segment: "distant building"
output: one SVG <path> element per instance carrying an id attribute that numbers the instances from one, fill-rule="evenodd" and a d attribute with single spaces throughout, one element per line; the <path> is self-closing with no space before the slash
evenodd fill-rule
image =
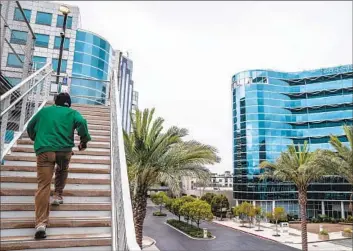
<path id="1" fill-rule="evenodd" d="M 267 181 L 260 179 L 261 171 L 259 165 L 263 160 L 274 162 L 290 144 L 301 145 L 306 141 L 311 152 L 317 149 L 332 149 L 328 139 L 331 134 L 336 135 L 345 144 L 349 144 L 342 127 L 344 124 L 353 125 L 353 68 L 351 64 L 341 66 L 299 72 L 281 72 L 269 70 L 253 70 L 241 72 L 234 75 L 232 79 L 232 109 L 233 137 L 234 199 L 238 201 L 252 201 L 267 211 L 272 211 L 274 207 L 284 207 L 286 211 L 295 215 L 299 216 L 298 193 L 295 185 L 289 182 Z M 348 209 L 352 186 L 346 181 L 340 177 L 330 176 L 311 184 L 308 188 L 308 194 L 307 213 L 308 217 L 316 217 L 321 214 L 336 218 L 347 218 L 349 211 Z"/>
<path id="2" fill-rule="evenodd" d="M 106 105 L 108 101 L 110 87 L 109 83 L 113 70 L 120 71 L 120 81 L 118 85 L 123 127 L 126 131 L 130 131 L 130 115 L 133 105 L 137 106 L 138 94 L 133 99 L 134 87 L 134 82 L 132 78 L 133 63 L 131 59 L 114 49 L 107 39 L 96 33 L 82 29 L 80 22 L 80 12 L 79 7 L 65 4 L 70 10 L 67 20 L 59 83 L 65 85 L 72 98 L 72 103 Z M 18 6 L 17 1 L 2 1 L 0 5 L 1 9 L 1 38 L 0 42 L 1 50 L 0 70 L 2 79 L 6 80 L 9 86 L 15 86 L 28 76 L 32 72 L 42 67 L 47 63 L 52 63 L 53 71 L 57 71 L 61 39 L 60 35 L 63 27 L 64 16 L 59 10 L 61 3 L 38 1 L 20 1 Z M 50 94 L 53 95 L 60 91 L 56 83 L 56 79 L 53 73 L 50 88 Z"/>

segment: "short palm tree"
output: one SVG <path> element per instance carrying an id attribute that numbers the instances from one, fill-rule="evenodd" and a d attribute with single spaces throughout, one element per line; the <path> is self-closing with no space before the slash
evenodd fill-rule
<path id="1" fill-rule="evenodd" d="M 214 164 L 220 160 L 214 147 L 202 144 L 196 141 L 184 141 L 183 139 L 188 133 L 186 129 L 181 129 L 177 127 L 172 127 L 163 132 L 163 119 L 158 117 L 154 119 L 154 109 L 141 111 L 136 109 L 135 114 L 131 115 L 132 129 L 131 133 L 124 132 L 124 139 L 126 156 L 132 201 L 133 212 L 136 236 L 138 244 L 142 246 L 143 225 L 146 213 L 147 199 L 147 193 L 149 188 L 158 183 L 163 182 L 167 184 L 171 191 L 175 194 L 179 194 L 180 190 L 180 181 L 182 176 L 190 176 L 200 178 L 207 176 L 209 172 L 205 165 Z"/>
<path id="2" fill-rule="evenodd" d="M 346 145 L 341 142 L 337 136 L 331 135 L 329 143 L 334 147 L 334 151 L 326 150 L 320 150 L 320 158 L 318 158 L 319 164 L 325 167 L 330 169 L 335 174 L 340 176 L 344 178 L 353 186 L 353 126 L 344 125 L 343 129 L 348 140 L 348 144 Z M 350 209 L 353 215 L 353 190 L 350 197 Z"/>
<path id="3" fill-rule="evenodd" d="M 301 146 L 290 145 L 285 153 L 283 151 L 274 164 L 267 161 L 262 162 L 260 165 L 261 168 L 266 168 L 262 178 L 270 178 L 286 182 L 291 182 L 296 185 L 298 192 L 298 199 L 300 207 L 301 224 L 302 232 L 302 251 L 308 251 L 307 234 L 307 217 L 306 213 L 307 197 L 307 189 L 310 183 L 322 177 L 327 174 L 326 169 L 317 164 L 316 160 L 317 152 L 309 152 L 307 141 Z"/>

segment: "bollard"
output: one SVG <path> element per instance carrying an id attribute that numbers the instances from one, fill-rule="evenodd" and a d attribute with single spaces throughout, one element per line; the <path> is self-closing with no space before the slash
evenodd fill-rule
<path id="1" fill-rule="evenodd" d="M 323 225 L 321 223 L 319 226 L 319 232 L 323 231 Z"/>
<path id="2" fill-rule="evenodd" d="M 208 238 L 207 233 L 207 228 L 203 228 L 203 238 Z"/>

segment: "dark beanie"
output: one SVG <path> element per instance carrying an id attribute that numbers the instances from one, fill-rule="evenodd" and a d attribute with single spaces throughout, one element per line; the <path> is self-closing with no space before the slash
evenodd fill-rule
<path id="1" fill-rule="evenodd" d="M 71 107 L 71 99 L 69 94 L 67 93 L 60 93 L 60 94 L 56 96 L 55 103 L 58 106 L 62 106 Z"/>

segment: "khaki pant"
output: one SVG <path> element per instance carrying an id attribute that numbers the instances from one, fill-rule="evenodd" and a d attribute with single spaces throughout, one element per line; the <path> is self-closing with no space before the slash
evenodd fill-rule
<path id="1" fill-rule="evenodd" d="M 52 177 L 54 172 L 55 164 L 57 164 L 55 171 L 55 191 L 54 195 L 62 196 L 63 190 L 65 186 L 68 173 L 68 166 L 73 152 L 46 152 L 37 156 L 37 179 L 38 187 L 37 191 L 35 195 L 35 203 L 36 225 L 37 228 L 40 225 L 47 225 L 48 223 L 50 207 L 50 201 L 51 185 Z"/>

